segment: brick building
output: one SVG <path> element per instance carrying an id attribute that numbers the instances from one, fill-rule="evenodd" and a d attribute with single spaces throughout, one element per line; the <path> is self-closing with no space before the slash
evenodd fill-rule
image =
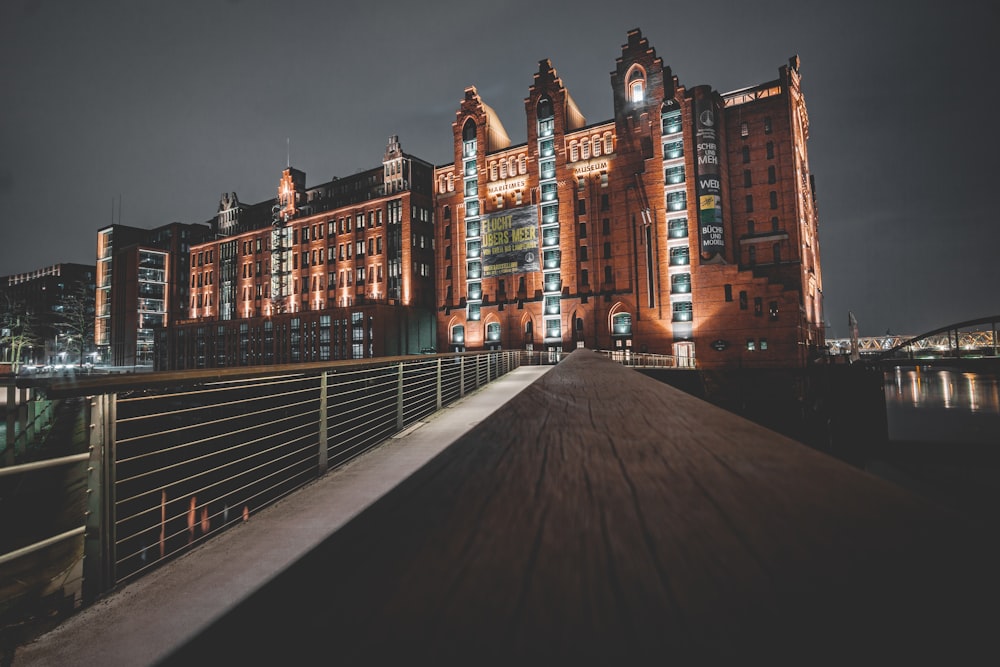
<path id="1" fill-rule="evenodd" d="M 216 238 L 191 248 L 188 281 L 190 296 L 184 315 L 168 330 L 161 331 L 159 369 L 177 369 L 291 363 L 418 353 L 435 345 L 432 165 L 403 152 L 397 137 L 390 137 L 380 166 L 308 188 L 304 172 L 288 166 L 282 173 L 275 198 L 249 206 L 240 203 L 234 192 L 223 195 L 213 225 Z"/>
<path id="2" fill-rule="evenodd" d="M 473 86 L 466 90 L 453 123 L 454 161 L 434 170 L 438 349 L 531 348 L 612 348 L 695 357 L 701 367 L 805 365 L 824 343 L 816 206 L 807 153 L 808 121 L 796 57 L 780 68 L 777 79 L 722 95 L 705 84 L 687 89 L 665 65 L 638 30 L 632 30 L 611 74 L 615 118 L 589 125 L 548 60 L 541 61 L 525 102 L 527 142 L 513 146 L 503 125 Z"/>

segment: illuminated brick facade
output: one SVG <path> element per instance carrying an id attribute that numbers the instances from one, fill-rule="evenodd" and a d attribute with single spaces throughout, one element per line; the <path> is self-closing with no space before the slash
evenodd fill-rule
<path id="1" fill-rule="evenodd" d="M 454 162 L 435 169 L 437 273 L 438 349 L 474 349 L 500 347 L 628 349 L 697 358 L 700 367 L 806 365 L 824 342 L 816 208 L 806 149 L 808 118 L 800 89 L 798 58 L 779 68 L 779 79 L 724 95 L 704 85 L 686 89 L 637 30 L 630 32 L 611 76 L 615 114 L 612 120 L 589 125 L 547 59 L 541 62 L 525 101 L 527 142 L 512 146 L 501 121 L 473 87 L 467 88 L 453 124 Z"/>
<path id="2" fill-rule="evenodd" d="M 403 152 L 397 138 L 391 137 L 379 167 L 307 188 L 304 173 L 290 166 L 280 175 L 277 198 L 249 206 L 241 205 L 234 193 L 223 195 L 214 224 L 218 238 L 191 248 L 189 282 L 191 294 L 187 316 L 161 335 L 165 353 L 159 368 L 172 369 L 290 363 L 417 353 L 435 344 L 431 165 Z"/>

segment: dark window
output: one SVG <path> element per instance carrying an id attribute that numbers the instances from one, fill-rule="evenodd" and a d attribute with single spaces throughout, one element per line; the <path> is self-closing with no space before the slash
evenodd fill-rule
<path id="1" fill-rule="evenodd" d="M 471 118 L 467 120 L 467 121 L 463 127 L 463 140 L 467 141 L 476 140 L 476 128 L 475 124 Z"/>
<path id="2" fill-rule="evenodd" d="M 589 285 L 589 273 L 587 269 L 581 269 L 581 283 L 584 285 Z"/>
<path id="3" fill-rule="evenodd" d="M 754 316 L 761 316 L 763 311 L 762 302 L 762 297 L 754 297 Z"/>
<path id="4" fill-rule="evenodd" d="M 730 303 L 733 299 L 732 290 L 732 284 L 725 284 L 724 289 L 725 301 Z"/>
<path id="5" fill-rule="evenodd" d="M 764 130 L 765 134 L 770 134 L 772 131 L 772 125 L 770 117 L 764 117 Z"/>
<path id="6" fill-rule="evenodd" d="M 752 178 L 751 171 L 748 169 L 744 171 L 744 187 L 752 187 Z"/>
<path id="7" fill-rule="evenodd" d="M 773 243 L 773 251 L 774 263 L 781 263 L 781 243 Z"/>
<path id="8" fill-rule="evenodd" d="M 772 225 L 772 231 L 778 231 L 779 229 L 779 222 L 778 217 L 772 217 L 771 221 Z"/>
<path id="9" fill-rule="evenodd" d="M 766 147 L 766 156 L 769 160 L 774 158 L 774 146 L 773 142 L 767 142 Z"/>
<path id="10" fill-rule="evenodd" d="M 769 193 L 770 201 L 770 209 L 778 209 L 778 196 L 776 191 L 772 191 Z"/>
<path id="11" fill-rule="evenodd" d="M 750 246 L 748 249 L 749 260 L 749 264 L 753 267 L 756 263 L 756 247 Z"/>
<path id="12" fill-rule="evenodd" d="M 612 283 L 612 269 L 609 265 L 604 267 L 605 279 L 605 283 L 608 284 Z"/>
<path id="13" fill-rule="evenodd" d="M 746 310 L 748 305 L 748 297 L 746 291 L 739 291 L 739 302 L 740 306 L 739 306 L 741 310 Z"/>
<path id="14" fill-rule="evenodd" d="M 606 235 L 610 234 L 610 218 L 602 218 L 602 235 Z"/>
<path id="15" fill-rule="evenodd" d="M 606 241 L 603 245 L 603 258 L 611 258 L 611 243 Z"/>
<path id="16" fill-rule="evenodd" d="M 577 211 L 579 215 L 584 215 L 586 212 L 586 201 L 582 199 L 578 200 Z"/>
<path id="17" fill-rule="evenodd" d="M 580 251 L 580 260 L 583 261 L 587 261 L 588 259 L 588 247 L 586 246 L 581 246 Z"/>
<path id="18" fill-rule="evenodd" d="M 742 146 L 742 160 L 744 164 L 749 163 L 750 161 L 750 150 L 749 146 Z"/>
<path id="19" fill-rule="evenodd" d="M 753 212 L 753 196 L 751 195 L 746 195 L 746 212 Z"/>
<path id="20" fill-rule="evenodd" d="M 579 225 L 579 238 L 586 238 L 587 234 L 587 227 L 585 222 L 581 222 Z"/>
<path id="21" fill-rule="evenodd" d="M 748 234 L 752 235 L 755 234 L 755 224 L 754 220 L 748 220 L 747 224 L 748 226 Z"/>
<path id="22" fill-rule="evenodd" d="M 773 184 L 776 182 L 776 172 L 775 167 L 772 165 L 768 167 L 768 183 Z"/>
<path id="23" fill-rule="evenodd" d="M 605 211 L 609 209 L 609 194 L 601 194 L 601 211 Z"/>

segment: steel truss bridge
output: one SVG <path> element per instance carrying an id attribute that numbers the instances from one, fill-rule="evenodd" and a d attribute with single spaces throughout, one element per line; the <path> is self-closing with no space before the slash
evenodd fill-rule
<path id="1" fill-rule="evenodd" d="M 1000 314 L 988 317 L 953 324 L 916 336 L 889 334 L 878 336 L 859 337 L 857 341 L 859 354 L 864 357 L 884 359 L 926 359 L 1000 357 L 1000 339 L 997 332 L 1000 327 Z M 831 355 L 848 355 L 852 352 L 851 340 L 847 338 L 826 339 Z"/>

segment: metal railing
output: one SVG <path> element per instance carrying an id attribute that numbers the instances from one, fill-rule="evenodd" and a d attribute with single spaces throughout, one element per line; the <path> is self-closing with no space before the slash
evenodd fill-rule
<path id="1" fill-rule="evenodd" d="M 0 483 L 18 484 L 37 469 L 74 464 L 86 493 L 76 525 L 63 526 L 27 544 L 5 539 L 0 566 L 25 568 L 26 557 L 57 541 L 81 538 L 83 567 L 82 598 L 84 603 L 186 551 L 375 446 L 423 418 L 532 359 L 519 350 L 268 367 L 258 373 L 251 368 L 109 377 L 49 388 L 54 394 L 74 393 L 88 397 L 80 403 L 89 433 L 82 434 L 86 453 L 40 463 L 0 468 Z"/>
<path id="2" fill-rule="evenodd" d="M 637 352 L 626 350 L 596 350 L 602 355 L 625 366 L 649 368 L 675 368 L 696 369 L 696 363 L 694 357 L 679 357 L 672 355 L 666 355 Z"/>

